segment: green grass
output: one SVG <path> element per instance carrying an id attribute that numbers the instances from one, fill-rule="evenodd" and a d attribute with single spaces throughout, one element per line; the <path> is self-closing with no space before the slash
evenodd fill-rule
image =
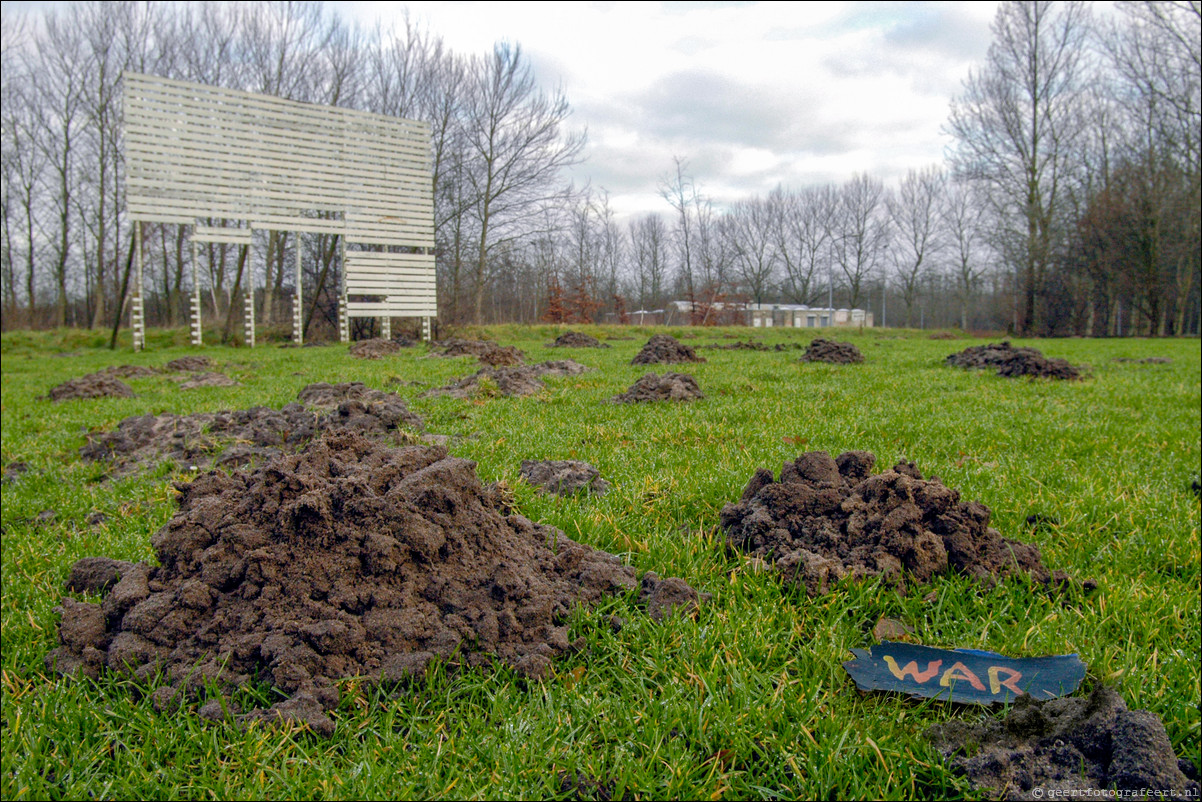
<path id="1" fill-rule="evenodd" d="M 754 337 L 769 343 L 810 340 L 804 331 L 585 327 L 600 338 L 627 336 L 607 350 L 543 348 L 564 328 L 511 326 L 464 332 L 523 347 L 529 361 L 569 357 L 597 369 L 580 376 L 548 379 L 549 390 L 533 398 L 420 399 L 419 392 L 476 370 L 472 359 L 425 359 L 423 346 L 375 362 L 352 359 L 343 347 L 203 349 L 243 385 L 181 392 L 162 376 L 128 380 L 138 397 L 53 403 L 37 399 L 58 383 L 112 364 L 160 365 L 189 352 L 184 332 L 152 332 L 147 352 L 108 351 L 104 332 L 9 333 L 1 338 L 3 461 L 25 460 L 30 471 L 2 489 L 3 556 L 0 796 L 4 798 L 556 798 L 562 773 L 581 772 L 641 798 L 908 798 L 972 796 L 920 736 L 930 723 L 987 712 L 859 693 L 841 667 L 882 614 L 903 621 L 928 645 L 990 649 L 1014 656 L 1080 653 L 1091 679 L 1115 686 L 1129 704 L 1161 715 L 1177 753 L 1199 762 L 1200 640 L 1199 500 L 1188 487 L 1200 466 L 1200 349 L 1198 340 L 1049 340 L 1024 343 L 1092 369 L 1084 382 L 1018 381 L 944 367 L 941 358 L 972 343 L 888 330 L 846 335 L 866 354 L 862 366 L 799 364 L 799 352 L 701 351 L 708 364 L 672 367 L 693 373 L 708 397 L 691 405 L 606 405 L 648 370 L 628 363 L 650 333 L 668 330 L 694 346 Z M 157 713 L 143 688 L 119 678 L 73 682 L 48 677 L 41 661 L 56 642 L 54 609 L 70 564 L 87 555 L 151 560 L 150 536 L 173 514 L 172 468 L 102 482 L 103 468 L 78 459 L 86 429 L 111 427 L 127 415 L 283 405 L 307 382 L 359 380 L 383 390 L 394 375 L 406 381 L 398 390 L 434 433 L 452 435 L 451 452 L 477 461 L 482 479 L 507 481 L 522 512 L 590 545 L 622 554 L 637 568 L 680 577 L 715 596 L 696 618 L 653 624 L 629 596 L 612 599 L 597 613 L 578 612 L 571 626 L 590 648 L 557 662 L 553 678 L 531 683 L 506 670 L 448 675 L 435 669 L 425 681 L 386 692 L 346 680 L 335 735 L 326 741 L 304 731 L 208 724 L 190 712 Z M 873 450 L 879 471 L 903 457 L 992 509 L 1002 534 L 1039 544 L 1047 566 L 1099 581 L 1096 593 L 1053 598 L 1017 579 L 988 590 L 951 576 L 903 596 L 874 583 L 846 584 L 812 601 L 724 550 L 717 522 L 721 506 L 736 499 L 754 470 L 815 450 Z M 539 495 L 518 479 L 520 461 L 531 458 L 587 460 L 613 485 L 605 497 L 564 499 Z M 1171 356 L 1170 365 L 1116 364 L 1114 357 Z M 271 689 L 247 689 L 243 704 L 270 702 Z M 1036 512 L 1057 522 L 1034 530 L 1024 520 Z M 610 614 L 626 619 L 619 633 L 604 623 Z M 109 516 L 99 527 L 86 523 L 93 511 Z"/>

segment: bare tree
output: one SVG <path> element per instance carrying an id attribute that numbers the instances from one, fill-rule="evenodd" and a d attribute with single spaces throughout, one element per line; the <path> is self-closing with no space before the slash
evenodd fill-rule
<path id="1" fill-rule="evenodd" d="M 969 325 L 969 310 L 986 270 L 983 254 L 986 247 L 986 239 L 983 228 L 982 206 L 978 199 L 973 197 L 971 186 L 964 182 L 950 182 L 947 187 L 940 220 L 946 245 L 945 253 L 955 284 L 959 301 L 960 329 L 967 332 Z"/>
<path id="2" fill-rule="evenodd" d="M 466 135 L 468 159 L 465 176 L 470 189 L 471 210 L 478 226 L 478 242 L 473 269 L 474 321 L 483 322 L 484 291 L 489 275 L 489 250 L 514 236 L 523 216 L 553 196 L 561 170 L 577 162 L 585 142 L 584 132 L 563 132 L 570 108 L 563 91 L 547 93 L 538 88 L 530 66 L 518 45 L 498 44 L 490 56 L 474 61 L 472 88 L 468 98 Z"/>
<path id="3" fill-rule="evenodd" d="M 946 179 L 945 175 L 938 167 L 932 166 L 919 171 L 911 169 L 900 181 L 897 192 L 889 196 L 887 205 L 894 234 L 894 247 L 892 251 L 892 263 L 895 280 L 901 292 L 906 311 L 905 322 L 906 327 L 913 327 L 913 312 L 919 290 L 941 247 L 939 232 L 939 220 Z"/>
<path id="4" fill-rule="evenodd" d="M 664 220 L 657 214 L 650 213 L 630 221 L 629 230 L 633 265 L 640 309 L 654 308 L 662 303 L 667 276 L 669 235 Z"/>
<path id="5" fill-rule="evenodd" d="M 825 184 L 803 188 L 796 192 L 785 192 L 780 188 L 775 189 L 770 197 L 775 207 L 775 228 L 776 246 L 785 273 L 782 285 L 786 297 L 798 304 L 812 304 L 816 299 L 817 283 L 825 274 L 829 289 L 832 282 L 831 239 L 833 215 L 838 203 L 838 194 L 834 185 Z"/>
<path id="6" fill-rule="evenodd" d="M 839 198 L 832 224 L 832 244 L 834 260 L 846 279 L 849 295 L 849 307 L 857 308 L 860 303 L 865 281 L 877 271 L 889 247 L 891 234 L 887 209 L 888 196 L 882 181 L 864 174 L 858 174 L 840 187 Z"/>
<path id="7" fill-rule="evenodd" d="M 1042 291 L 1045 276 L 1064 231 L 1060 218 L 1074 141 L 1084 128 L 1079 100 L 1089 68 L 1087 38 L 1090 21 L 1089 8 L 1080 2 L 1021 2 L 1009 0 L 1000 6 L 991 27 L 994 36 L 984 68 L 970 73 L 961 96 L 953 100 L 948 129 L 957 141 L 951 158 L 956 174 L 987 186 L 999 220 L 1005 223 L 1022 289 L 1022 308 L 1018 328 L 1027 333 L 1045 328 L 1036 302 Z"/>
<path id="8" fill-rule="evenodd" d="M 777 222 L 773 200 L 753 197 L 736 202 L 722 219 L 724 236 L 730 251 L 734 256 L 737 271 L 754 304 L 762 304 L 777 272 L 779 257 L 777 245 Z"/>

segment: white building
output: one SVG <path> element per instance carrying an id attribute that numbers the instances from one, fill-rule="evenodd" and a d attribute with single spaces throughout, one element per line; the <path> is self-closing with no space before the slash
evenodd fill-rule
<path id="1" fill-rule="evenodd" d="M 860 309 L 817 307 L 795 304 L 747 304 L 745 308 L 746 324 L 753 327 L 770 327 L 774 326 L 804 328 L 846 327 L 872 327 L 874 323 L 873 313 Z"/>

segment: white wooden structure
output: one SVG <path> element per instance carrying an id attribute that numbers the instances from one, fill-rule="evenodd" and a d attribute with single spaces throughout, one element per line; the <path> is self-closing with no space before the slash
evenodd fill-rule
<path id="1" fill-rule="evenodd" d="M 430 317 L 436 314 L 432 181 L 430 166 L 429 129 L 425 123 L 335 107 L 323 107 L 262 95 L 127 72 L 123 73 L 124 95 L 127 208 L 138 233 L 138 268 L 132 308 L 135 347 L 144 347 L 141 222 L 158 222 L 192 226 L 193 253 L 193 343 L 200 344 L 200 290 L 196 267 L 196 243 L 213 242 L 252 246 L 254 230 L 294 231 L 298 238 L 294 319 L 294 341 L 302 339 L 300 237 L 303 233 L 337 235 L 341 242 L 340 335 L 348 340 L 348 317 L 383 317 L 386 332 L 390 332 L 390 317 L 420 317 L 427 337 Z M 253 344 L 253 289 L 247 302 L 247 342 Z"/>

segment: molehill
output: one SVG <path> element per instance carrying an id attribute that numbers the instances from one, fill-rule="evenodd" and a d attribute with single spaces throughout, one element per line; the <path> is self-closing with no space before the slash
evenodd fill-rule
<path id="1" fill-rule="evenodd" d="M 698 356 L 692 348 L 665 334 L 657 334 L 652 336 L 630 363 L 631 365 L 670 363 L 705 363 L 706 359 Z"/>
<path id="2" fill-rule="evenodd" d="M 599 470 L 587 462 L 571 460 L 523 460 L 520 467 L 521 478 L 526 482 L 539 488 L 544 492 L 567 496 L 582 490 L 595 495 L 603 495 L 609 488 L 609 483 L 600 478 Z"/>
<path id="3" fill-rule="evenodd" d="M 815 450 L 784 464 L 777 480 L 769 469 L 757 469 L 737 503 L 726 504 L 719 516 L 731 547 L 759 558 L 771 557 L 786 582 L 803 586 L 810 596 L 824 595 L 840 578 L 881 576 L 903 588 L 908 575 L 921 584 L 951 570 L 988 584 L 1013 573 L 1027 573 L 1037 582 L 1059 584 L 1070 579 L 1062 572 L 1051 572 L 1043 565 L 1038 547 L 1002 537 L 997 530 L 989 527 L 990 509 L 978 502 L 961 502 L 959 492 L 943 485 L 936 477 L 926 480 L 912 463 L 901 463 L 878 475 L 870 474 L 876 456 L 866 451 L 848 451 L 833 459 L 827 453 Z"/>
<path id="4" fill-rule="evenodd" d="M 799 361 L 808 362 L 824 362 L 834 364 L 851 364 L 864 362 L 862 354 L 853 343 L 833 341 L 822 338 L 814 338 Z"/>
<path id="5" fill-rule="evenodd" d="M 444 357 L 475 356 L 481 364 L 497 367 L 519 365 L 523 363 L 525 354 L 514 346 L 501 346 L 496 343 L 488 341 L 474 341 L 455 338 L 436 343 L 437 350 L 431 352 L 431 355 Z"/>
<path id="6" fill-rule="evenodd" d="M 1009 377 L 1030 376 L 1069 380 L 1079 378 L 1081 374 L 1079 369 L 1063 359 L 1045 357 L 1038 349 L 1027 347 L 1013 347 L 1008 340 L 1001 343 L 973 346 L 945 358 L 945 364 L 968 369 L 995 369 L 999 376 Z"/>
<path id="7" fill-rule="evenodd" d="M 1187 760 L 1178 761 L 1161 720 L 1149 711 L 1130 711 L 1117 693 L 1098 684 L 1088 697 L 1061 698 L 1039 702 L 1022 695 L 1003 720 L 990 719 L 978 725 L 953 720 L 930 728 L 926 736 L 973 785 L 1012 800 L 1033 800 L 1076 797 L 1100 797 L 1102 789 L 1117 789 L 1110 799 L 1134 793 L 1134 799 L 1154 789 L 1161 797 L 1198 798 L 1199 786 L 1196 768 Z"/>
<path id="8" fill-rule="evenodd" d="M 298 393 L 298 403 L 291 403 L 278 410 L 265 407 L 210 413 L 143 415 L 126 418 L 111 432 L 90 432 L 80 454 L 85 460 L 110 462 L 118 472 L 127 472 L 168 459 L 185 468 L 243 465 L 255 458 L 265 458 L 296 449 L 322 431 L 352 431 L 373 437 L 395 436 L 402 430 L 422 431 L 423 421 L 408 409 L 401 397 L 354 382 L 337 384 L 317 383 L 308 385 Z"/>
<path id="9" fill-rule="evenodd" d="M 554 360 L 532 365 L 522 365 L 482 368 L 474 374 L 446 385 L 426 392 L 425 396 L 445 396 L 468 399 L 489 391 L 484 389 L 490 385 L 496 388 L 496 393 L 503 396 L 525 396 L 539 393 L 546 387 L 543 377 L 548 375 L 559 376 L 577 375 L 589 369 L 573 360 Z"/>
<path id="10" fill-rule="evenodd" d="M 568 331 L 561 335 L 553 342 L 546 345 L 549 348 L 554 347 L 587 348 L 610 348 L 611 346 L 589 335 L 573 331 Z"/>
<path id="11" fill-rule="evenodd" d="M 640 378 L 626 391 L 612 398 L 612 403 L 635 403 L 659 401 L 689 401 L 701 399 L 705 397 L 692 375 L 673 372 L 668 372 L 661 376 L 654 373 L 647 374 Z"/>
<path id="12" fill-rule="evenodd" d="M 445 449 L 427 446 L 392 448 L 351 433 L 315 438 L 300 453 L 279 456 L 255 470 L 208 473 L 179 486 L 179 511 L 151 540 L 159 564 L 78 563 L 68 587 L 97 592 L 112 584 L 100 605 L 63 598 L 59 631 L 61 646 L 46 655 L 48 669 L 95 677 L 105 670 L 127 673 L 145 682 L 158 675 L 165 684 L 153 692 L 156 705 L 167 707 L 216 687 L 224 693 L 257 679 L 291 697 L 268 710 L 253 711 L 242 719 L 299 718 L 326 735 L 335 727 L 326 713 L 338 703 L 337 680 L 355 676 L 386 684 L 422 675 L 430 661 L 442 661 L 451 667 L 486 665 L 499 660 L 531 679 L 547 674 L 552 658 L 583 645 L 569 643 L 566 619 L 572 607 L 638 588 L 635 570 L 613 555 L 576 543 L 559 531 L 510 512 L 496 488 L 481 486 L 472 461 L 448 457 Z M 640 599 L 652 613 L 695 607 L 700 596 L 681 581 L 647 574 Z M 209 703 L 201 713 L 221 715 L 222 705 Z"/>
<path id="13" fill-rule="evenodd" d="M 51 400 L 57 402 L 73 399 L 85 399 L 107 397 L 133 397 L 134 393 L 130 387 L 116 377 L 105 372 L 101 371 L 67 381 L 50 389 L 47 397 Z"/>
<path id="14" fill-rule="evenodd" d="M 402 347 L 399 343 L 389 340 L 375 338 L 356 342 L 350 345 L 348 351 L 351 356 L 362 359 L 377 359 L 397 353 Z"/>

